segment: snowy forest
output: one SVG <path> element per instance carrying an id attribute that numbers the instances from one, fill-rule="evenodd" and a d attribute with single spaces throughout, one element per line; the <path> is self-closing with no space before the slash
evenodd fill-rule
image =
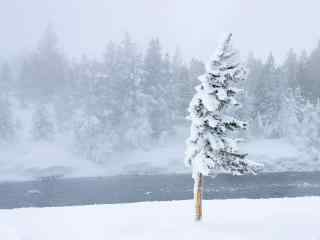
<path id="1" fill-rule="evenodd" d="M 319 222 L 320 214 L 320 31 L 320 1 L 284 1 L 207 0 L 199 1 L 171 0 L 115 0 L 0 0 L 0 240 L 203 240 L 207 239 L 228 240 L 320 240 Z"/>
<path id="2" fill-rule="evenodd" d="M 1 62 L 0 75 L 0 133 L 2 152 L 2 162 L 36 151 L 41 151 L 58 143 L 76 158 L 102 165 L 110 160 L 114 153 L 128 152 L 137 150 L 150 151 L 157 145 L 164 144 L 175 136 L 186 135 L 188 131 L 187 110 L 190 100 L 194 94 L 198 76 L 204 73 L 204 63 L 198 59 L 185 60 L 182 52 L 178 49 L 173 53 L 168 53 L 158 38 L 150 39 L 149 45 L 141 48 L 129 34 L 125 34 L 121 42 L 109 42 L 99 58 L 91 58 L 84 56 L 80 59 L 72 59 L 65 55 L 61 43 L 52 27 L 48 27 L 39 41 L 36 48 L 13 59 Z M 249 122 L 249 129 L 240 135 L 248 142 L 254 139 L 274 140 L 281 139 L 291 144 L 302 157 L 300 164 L 314 169 L 320 161 L 320 80 L 320 44 L 309 53 L 305 51 L 297 53 L 292 49 L 288 50 L 287 58 L 280 62 L 270 53 L 264 61 L 251 54 L 241 57 L 246 64 L 248 80 L 242 83 L 241 88 L 246 89 L 241 96 L 242 105 L 233 114 Z M 263 144 L 258 148 L 272 148 L 272 145 Z M 25 156 L 23 166 L 28 165 L 29 158 Z M 49 150 L 57 154 L 59 147 Z M 37 162 L 49 161 L 44 158 Z"/>

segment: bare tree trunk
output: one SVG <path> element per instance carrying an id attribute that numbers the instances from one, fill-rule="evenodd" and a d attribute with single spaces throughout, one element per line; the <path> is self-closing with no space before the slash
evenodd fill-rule
<path id="1" fill-rule="evenodd" d="M 196 217 L 196 221 L 200 221 L 202 218 L 202 204 L 203 186 L 203 176 L 201 173 L 197 173 L 195 177 L 194 178 L 194 197 L 195 203 Z"/>

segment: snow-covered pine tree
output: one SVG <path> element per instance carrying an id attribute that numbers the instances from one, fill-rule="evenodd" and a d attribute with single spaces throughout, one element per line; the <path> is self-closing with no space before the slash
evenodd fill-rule
<path id="1" fill-rule="evenodd" d="M 7 98 L 8 99 L 10 95 L 10 93 L 13 88 L 13 73 L 8 63 L 4 63 L 0 68 L 0 86 L 3 97 Z"/>
<path id="2" fill-rule="evenodd" d="M 298 60 L 296 54 L 293 49 L 290 49 L 287 55 L 287 57 L 282 67 L 284 74 L 284 79 L 286 83 L 287 84 L 288 84 L 290 88 L 294 89 L 298 87 L 297 72 L 298 74 Z"/>
<path id="3" fill-rule="evenodd" d="M 150 123 L 152 131 L 152 138 L 159 139 L 166 131 L 172 127 L 172 123 L 170 111 L 168 111 L 169 106 L 168 99 L 166 98 L 169 86 L 171 86 L 164 75 L 164 67 L 162 51 L 160 43 L 158 39 L 152 39 L 150 42 L 144 57 L 144 64 L 143 68 L 144 76 L 141 85 L 142 90 L 145 94 L 149 96 L 150 101 L 148 103 L 151 110 L 148 114 L 149 114 Z"/>
<path id="4" fill-rule="evenodd" d="M 306 100 L 310 100 L 311 98 L 311 94 L 308 77 L 309 73 L 308 71 L 309 63 L 309 57 L 306 51 L 304 49 L 298 59 L 297 68 L 297 84 L 301 90 L 301 94 L 306 97 Z"/>
<path id="5" fill-rule="evenodd" d="M 263 137 L 279 137 L 279 133 L 278 122 L 273 119 L 278 119 L 280 107 L 282 91 L 286 86 L 282 86 L 284 81 L 281 82 L 281 73 L 280 69 L 276 66 L 274 56 L 270 53 L 266 61 L 261 70 L 261 73 L 258 79 L 258 84 L 254 87 L 253 92 L 255 113 L 255 117 L 259 114 L 261 118 L 261 122 L 263 125 Z"/>
<path id="6" fill-rule="evenodd" d="M 261 117 L 259 111 L 257 101 L 259 96 L 258 95 L 260 87 L 260 83 L 261 73 L 263 68 L 263 64 L 260 60 L 255 57 L 253 53 L 249 53 L 248 57 L 246 61 L 246 69 L 248 69 L 247 79 L 243 83 L 245 91 L 242 95 L 241 103 L 247 107 L 245 108 L 240 108 L 236 111 L 239 112 L 239 116 L 250 123 L 250 127 L 246 134 L 250 136 L 259 136 L 263 132 L 260 128 L 262 124 Z"/>
<path id="7" fill-rule="evenodd" d="M 43 36 L 38 44 L 37 50 L 27 55 L 22 64 L 19 79 L 18 89 L 19 93 L 25 100 L 29 100 L 36 103 L 47 103 L 51 102 L 53 97 L 60 97 L 60 99 L 65 92 L 68 83 L 68 73 L 67 60 L 59 46 L 58 36 L 50 24 L 46 29 Z"/>
<path id="8" fill-rule="evenodd" d="M 294 143 L 299 145 L 299 137 L 301 130 L 301 123 L 299 120 L 299 116 L 303 110 L 303 105 L 301 104 L 301 100 L 302 96 L 300 94 L 300 89 L 293 90 L 289 88 L 286 93 L 284 93 L 281 99 L 281 106 L 278 118 L 278 124 L 280 132 L 279 136 L 286 138 L 290 141 Z"/>
<path id="9" fill-rule="evenodd" d="M 143 77 L 143 62 L 142 55 L 138 49 L 137 45 L 133 42 L 128 34 L 126 34 L 125 38 L 121 43 L 119 49 L 119 70 L 120 70 L 118 82 L 119 90 L 119 94 L 127 93 L 125 98 L 119 96 L 119 99 L 122 99 L 119 108 L 121 105 L 121 118 L 119 126 L 119 134 L 122 138 L 121 145 L 125 143 L 129 147 L 145 147 L 147 142 L 149 142 L 152 131 L 149 116 L 152 109 L 149 107 L 148 102 L 152 101 L 152 97 L 151 97 L 143 91 L 144 78 Z M 123 133 L 123 129 L 127 130 Z"/>
<path id="10" fill-rule="evenodd" d="M 41 104 L 36 107 L 36 108 L 33 114 L 32 119 L 33 123 L 32 134 L 34 140 L 39 141 L 41 140 L 48 141 L 52 140 L 54 133 L 54 125 L 52 121 L 52 117 L 50 117 L 50 114 L 48 110 L 48 106 Z"/>
<path id="11" fill-rule="evenodd" d="M 230 106 L 237 106 L 239 104 L 234 97 L 241 90 L 234 87 L 234 84 L 245 79 L 246 74 L 244 67 L 240 64 L 238 52 L 232 46 L 231 39 L 233 34 L 228 34 L 217 52 L 206 66 L 206 73 L 198 78 L 201 84 L 196 87 L 196 93 L 191 102 L 188 110 L 190 114 L 189 118 L 191 121 L 191 135 L 187 141 L 186 164 L 192 168 L 194 183 L 194 195 L 196 203 L 196 219 L 201 221 L 202 213 L 201 201 L 202 197 L 202 191 L 203 175 L 223 173 L 230 173 L 236 175 L 250 173 L 255 173 L 257 169 L 255 164 L 245 160 L 246 154 L 241 153 L 237 147 L 238 139 L 234 139 L 228 134 L 232 131 L 246 128 L 246 123 L 226 115 L 225 110 Z"/>
<path id="12" fill-rule="evenodd" d="M 92 161 L 98 163 L 102 163 L 106 158 L 107 154 L 111 153 L 114 147 L 114 143 L 117 142 L 117 137 L 114 131 L 110 127 L 106 125 L 108 123 L 102 121 L 102 118 L 100 118 L 93 113 L 89 113 L 88 109 L 86 111 L 79 109 L 74 116 L 74 133 L 76 141 L 75 142 L 76 152 L 82 156 L 87 160 Z"/>
<path id="13" fill-rule="evenodd" d="M 12 106 L 13 107 L 6 95 L 3 93 L 4 94 L 0 94 L 0 143 L 4 142 L 8 142 L 13 139 L 14 139 L 15 133 L 16 127 L 15 129 L 14 119 Z"/>
<path id="14" fill-rule="evenodd" d="M 308 157 L 310 159 L 307 164 L 311 164 L 318 163 L 320 160 L 320 150 L 319 152 L 320 146 L 320 102 L 318 101 L 317 103 L 313 104 L 311 102 L 307 101 L 307 102 L 303 108 L 303 118 L 301 123 L 300 132 L 300 136 L 303 138 L 302 143 L 303 148 L 302 149 Z"/>

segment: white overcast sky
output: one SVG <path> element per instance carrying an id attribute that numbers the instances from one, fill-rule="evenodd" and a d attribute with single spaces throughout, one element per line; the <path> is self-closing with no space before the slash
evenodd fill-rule
<path id="1" fill-rule="evenodd" d="M 271 50 L 277 58 L 283 58 L 290 47 L 300 51 L 304 49 L 309 50 L 315 47 L 320 37 L 320 1 L 314 0 L 177 0 L 0 0 L 0 58 L 19 54 L 23 50 L 28 50 L 34 47 L 48 23 L 52 24 L 58 34 L 62 48 L 68 55 L 77 57 L 84 53 L 90 56 L 97 56 L 101 54 L 109 40 L 119 41 L 127 30 L 138 43 L 144 46 L 150 38 L 157 36 L 161 41 L 164 48 L 172 52 L 178 45 L 185 56 L 189 58 L 193 56 L 203 59 L 207 58 L 214 49 L 221 33 L 230 31 L 234 33 L 234 41 L 244 56 L 249 51 L 253 51 L 258 57 L 265 57 Z"/>

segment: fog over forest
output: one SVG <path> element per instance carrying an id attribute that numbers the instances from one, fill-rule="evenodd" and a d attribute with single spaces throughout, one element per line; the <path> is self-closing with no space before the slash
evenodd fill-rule
<path id="1" fill-rule="evenodd" d="M 300 53 L 304 48 L 309 52 L 317 43 L 320 35 L 317 29 L 320 18 L 318 12 L 320 1 L 312 0 L 305 1 L 275 0 L 266 1 L 236 0 L 217 1 L 205 0 L 198 1 L 168 0 L 159 1 L 139 0 L 132 1 L 120 0 L 116 1 L 96 0 L 89 1 L 83 0 L 31 0 L 27 1 L 13 0 L 2 0 L 0 4 L 0 26 L 2 30 L 0 42 L 0 52 L 6 57 L 20 55 L 22 51 L 32 51 L 49 23 L 53 25 L 61 42 L 61 46 L 68 56 L 79 57 L 83 54 L 98 57 L 105 48 L 107 42 L 111 40 L 117 42 L 121 41 L 125 32 L 129 33 L 141 47 L 146 46 L 149 40 L 154 37 L 159 37 L 165 49 L 173 53 L 177 46 L 189 60 L 193 57 L 206 61 L 216 46 L 222 32 L 230 31 L 234 33 L 236 37 L 235 45 L 240 49 L 243 56 L 252 51 L 261 58 L 266 58 L 271 50 L 278 59 L 283 60 L 289 48 L 293 48 Z"/>
<path id="2" fill-rule="evenodd" d="M 110 3 L 97 0 L 89 3 L 84 1 L 32 1 L 25 2 L 9 1 L 2 2 L 0 24 L 4 32 L 0 41 L 0 83 L 1 87 L 0 110 L 1 170 L 4 177 L 30 177 L 48 174 L 79 176 L 88 175 L 106 175 L 120 173 L 186 171 L 182 162 L 189 123 L 186 119 L 188 106 L 199 82 L 197 78 L 205 72 L 205 63 L 214 52 L 223 31 L 232 31 L 236 47 L 240 50 L 241 58 L 247 69 L 247 80 L 239 84 L 245 90 L 240 97 L 241 107 L 231 110 L 231 114 L 247 121 L 250 127 L 236 136 L 244 139 L 243 146 L 254 160 L 262 158 L 266 171 L 301 170 L 316 170 L 320 168 L 320 105 L 318 99 L 320 95 L 319 69 L 320 59 L 320 47 L 318 34 L 310 24 L 315 24 L 317 2 L 310 1 L 308 14 L 302 18 L 294 18 L 299 11 L 301 3 L 293 1 L 285 19 L 281 15 L 286 8 L 285 0 L 280 2 L 274 10 L 275 1 L 259 4 L 249 1 L 229 1 L 212 4 L 210 0 L 198 4 L 179 1 L 149 2 L 141 0 L 132 3 L 122 1 Z M 221 9 L 215 14 L 209 14 L 212 9 Z M 266 152 L 264 148 L 271 148 L 276 152 Z M 299 29 L 303 24 L 308 24 L 308 28 Z"/>

